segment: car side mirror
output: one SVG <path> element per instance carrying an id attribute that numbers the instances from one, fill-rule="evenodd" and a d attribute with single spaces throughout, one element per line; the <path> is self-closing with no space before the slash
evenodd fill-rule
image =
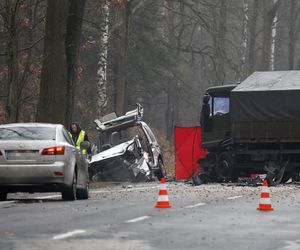
<path id="1" fill-rule="evenodd" d="M 90 142 L 88 141 L 84 141 L 80 143 L 80 149 L 85 150 L 89 149 L 90 147 Z"/>

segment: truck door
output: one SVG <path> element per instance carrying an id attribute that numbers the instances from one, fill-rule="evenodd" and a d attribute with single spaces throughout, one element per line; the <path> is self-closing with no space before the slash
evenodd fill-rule
<path id="1" fill-rule="evenodd" d="M 230 137 L 230 109 L 229 111 L 230 103 L 229 96 L 222 94 L 215 95 L 210 95 L 209 101 L 205 103 L 206 100 L 203 99 L 203 102 L 201 118 L 201 123 L 203 130 L 203 145 L 211 146 L 215 146 L 220 142 Z"/>

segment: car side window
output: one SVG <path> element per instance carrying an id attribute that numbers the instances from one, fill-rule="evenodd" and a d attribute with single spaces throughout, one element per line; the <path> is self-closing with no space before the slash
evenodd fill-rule
<path id="1" fill-rule="evenodd" d="M 64 137 L 67 142 L 74 146 L 75 146 L 75 145 L 70 135 L 64 127 L 62 131 Z"/>

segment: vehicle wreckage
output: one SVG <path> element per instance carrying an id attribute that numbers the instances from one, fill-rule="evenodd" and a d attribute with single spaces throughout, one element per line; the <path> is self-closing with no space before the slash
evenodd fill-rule
<path id="1" fill-rule="evenodd" d="M 136 109 L 128 112 L 124 115 L 119 117 L 114 113 L 109 114 L 95 120 L 96 128 L 99 133 L 98 143 L 96 153 L 91 158 L 89 168 L 89 175 L 91 180 L 104 181 L 130 181 L 134 182 L 143 181 L 149 181 L 156 177 L 160 180 L 161 178 L 166 176 L 166 171 L 164 165 L 162 152 L 154 134 L 146 123 L 142 121 L 143 115 L 143 107 L 138 103 Z"/>

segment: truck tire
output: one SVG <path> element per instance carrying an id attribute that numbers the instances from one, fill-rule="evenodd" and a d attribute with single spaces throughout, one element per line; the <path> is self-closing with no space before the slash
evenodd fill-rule
<path id="1" fill-rule="evenodd" d="M 239 175 L 237 170 L 235 164 L 234 160 L 229 151 L 225 151 L 221 153 L 218 158 L 218 163 L 216 166 L 216 170 L 217 178 L 221 181 L 229 182 L 227 181 L 236 182 L 237 182 Z"/>

